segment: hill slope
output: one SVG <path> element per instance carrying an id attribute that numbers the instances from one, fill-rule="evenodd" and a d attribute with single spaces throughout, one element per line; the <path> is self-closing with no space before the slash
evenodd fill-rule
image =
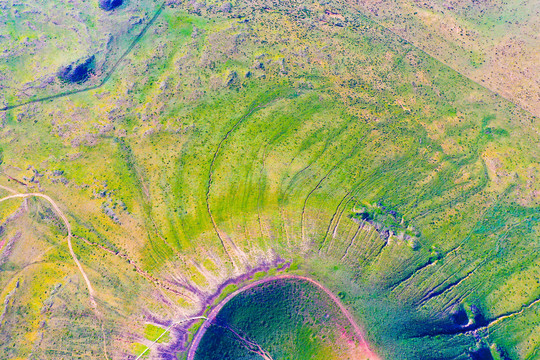
<path id="1" fill-rule="evenodd" d="M 36 191 L 50 196 L 66 216 L 73 232 L 72 247 L 94 291 L 95 307 L 89 296 L 89 288 L 69 251 L 66 226 L 50 203 L 40 198 L 9 199 L 0 203 L 0 305 L 0 351 L 10 358 L 133 358 L 154 340 L 145 331 L 149 324 L 162 327 L 202 312 L 226 285 L 280 269 L 313 277 L 337 293 L 366 330 L 366 338 L 383 359 L 462 359 L 488 351 L 503 359 L 536 359 L 539 355 L 539 179 L 539 119 L 451 69 L 344 3 L 209 4 L 167 4 L 136 42 L 120 41 L 113 53 L 126 55 L 111 74 L 97 60 L 94 77 L 83 83 L 63 85 L 67 90 L 92 89 L 43 101 L 38 97 L 54 95 L 61 81 L 35 95 L 6 95 L 6 105 L 39 100 L 1 113 L 0 145 L 2 150 L 1 196 Z M 152 348 L 149 357 L 171 358 L 189 343 L 187 325 L 173 327 L 169 341 Z M 143 11 L 136 3 L 123 5 L 113 11 Z M 82 50 L 80 59 L 93 55 L 93 51 Z"/>

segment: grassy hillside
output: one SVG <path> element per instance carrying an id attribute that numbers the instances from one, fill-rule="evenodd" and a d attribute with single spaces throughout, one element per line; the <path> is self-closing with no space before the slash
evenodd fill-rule
<path id="1" fill-rule="evenodd" d="M 47 201 L 38 198 L 12 199 L 0 203 L 0 351 L 10 358 L 127 358 L 143 351 L 152 341 L 147 329 L 162 328 L 205 310 L 224 286 L 255 272 L 290 263 L 289 271 L 314 277 L 339 294 L 366 330 L 368 340 L 383 359 L 464 359 L 491 351 L 493 358 L 534 359 L 540 355 L 539 275 L 540 160 L 538 119 L 406 42 L 355 9 L 340 3 L 228 4 L 211 3 L 168 4 L 104 84 L 92 90 L 33 103 L 1 112 L 0 146 L 2 153 L 0 184 L 18 192 L 42 192 L 56 201 L 71 223 L 73 249 L 94 290 L 96 306 L 91 305 L 88 288 L 68 249 L 66 228 Z M 170 336 L 147 352 L 149 358 L 168 358 L 184 350 L 190 338 L 189 323 L 172 327 Z M 154 4 L 129 3 L 108 16 L 125 16 L 130 12 L 156 10 Z M 5 95 L 7 105 L 56 93 L 55 84 L 32 97 Z M 102 80 L 107 69 L 98 62 L 95 78 L 68 87 L 79 90 Z M 15 81 L 25 82 L 8 63 L 2 71 Z M 20 54 L 27 61 L 44 59 L 40 54 Z M 114 54 L 121 54 L 128 46 L 113 45 Z M 56 66 L 44 71 L 54 75 Z M 2 198 L 10 193 L 0 188 Z"/>

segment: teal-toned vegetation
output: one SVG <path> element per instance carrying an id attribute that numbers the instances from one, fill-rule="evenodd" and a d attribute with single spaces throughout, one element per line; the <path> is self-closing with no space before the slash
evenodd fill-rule
<path id="1" fill-rule="evenodd" d="M 261 355 L 256 352 L 264 352 L 274 359 L 321 359 L 336 358 L 343 359 L 354 358 L 354 353 L 350 350 L 359 344 L 347 330 L 350 324 L 330 298 L 319 289 L 305 281 L 293 280 L 277 280 L 262 284 L 239 294 L 226 304 L 206 332 L 197 349 L 196 359 L 258 359 Z"/>

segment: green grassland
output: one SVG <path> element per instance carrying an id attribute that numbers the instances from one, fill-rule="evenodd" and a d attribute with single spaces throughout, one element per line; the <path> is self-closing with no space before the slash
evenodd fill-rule
<path id="1" fill-rule="evenodd" d="M 259 359 L 259 355 L 245 349 L 239 336 L 257 344 L 274 358 L 285 359 L 323 359 L 334 358 L 345 359 L 354 358 L 354 354 L 351 350 L 357 345 L 352 335 L 348 332 L 349 322 L 327 295 L 311 284 L 295 280 L 277 281 L 263 284 L 239 294 L 226 304 L 204 335 L 198 348 L 196 359 Z"/>
<path id="2" fill-rule="evenodd" d="M 540 357 L 539 271 L 540 163 L 538 118 L 474 82 L 400 38 L 347 4 L 285 3 L 234 3 L 231 12 L 221 10 L 224 3 L 169 4 L 102 87 L 72 95 L 30 104 L 0 113 L 1 184 L 20 192 L 40 191 L 54 199 L 68 217 L 74 235 L 73 248 L 95 291 L 96 309 L 92 308 L 86 286 L 68 250 L 65 227 L 44 199 L 11 200 L 0 203 L 0 244 L 0 316 L 0 352 L 10 358 L 126 358 L 149 342 L 148 323 L 170 324 L 203 311 L 226 282 L 256 270 L 291 261 L 290 271 L 312 276 L 339 295 L 365 329 L 367 339 L 382 359 L 464 359 L 478 349 L 490 349 L 494 357 L 531 360 Z M 34 70 L 23 64 L 45 57 L 23 53 L 17 59 L 6 57 L 1 71 L 23 84 Z M 188 337 L 181 325 L 148 354 L 158 359 L 181 351 Z M 157 4 L 125 3 L 125 11 L 147 11 L 149 20 Z M 137 31 L 118 37 L 112 51 L 120 55 Z M 464 312 L 472 327 L 460 327 L 454 319 Z M 49 73 L 55 73 L 57 64 L 45 61 Z M 40 90 L 45 96 L 55 92 L 53 85 Z M 21 100 L 19 96 L 4 95 L 8 103 Z M 113 16 L 129 17 L 120 7 Z M 81 55 L 91 55 L 91 50 L 77 48 Z"/>
<path id="3" fill-rule="evenodd" d="M 0 31 L 3 35 L 0 39 L 3 55 L 0 61 L 0 72 L 2 76 L 2 86 L 0 86 L 0 101 L 5 105 L 25 102 L 32 99 L 48 96 L 61 92 L 73 90 L 73 86 L 59 81 L 55 75 L 59 68 L 95 54 L 98 65 L 95 79 L 85 86 L 96 85 L 105 75 L 152 17 L 161 4 L 153 1 L 130 1 L 130 5 L 112 12 L 105 11 L 99 7 L 97 1 L 80 1 L 68 3 L 58 1 L 34 2 L 6 1 L 0 14 Z"/>
<path id="4" fill-rule="evenodd" d="M 148 340 L 152 341 L 163 342 L 168 342 L 170 339 L 170 334 L 160 327 L 152 324 L 147 324 L 145 328 L 145 336 Z"/>

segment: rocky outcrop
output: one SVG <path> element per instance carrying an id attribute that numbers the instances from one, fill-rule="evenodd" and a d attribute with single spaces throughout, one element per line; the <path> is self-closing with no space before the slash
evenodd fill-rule
<path id="1" fill-rule="evenodd" d="M 122 5 L 123 1 L 124 0 L 99 0 L 99 5 L 101 9 L 108 11 L 114 10 L 116 8 Z"/>

